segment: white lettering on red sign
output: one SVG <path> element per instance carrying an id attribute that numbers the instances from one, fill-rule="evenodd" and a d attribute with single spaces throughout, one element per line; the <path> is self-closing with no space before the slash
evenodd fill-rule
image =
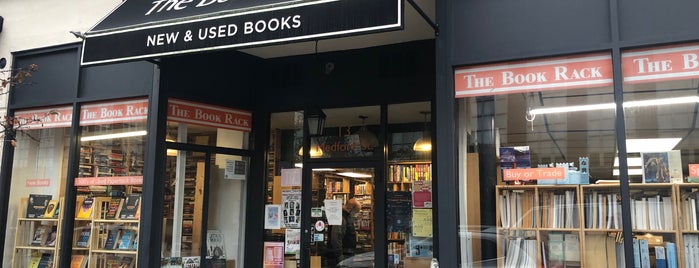
<path id="1" fill-rule="evenodd" d="M 657 48 L 632 50 L 623 53 L 622 58 L 622 70 L 625 83 L 642 83 L 693 79 L 699 78 L 699 42 L 690 44 L 667 46 Z"/>
<path id="2" fill-rule="evenodd" d="M 169 121 L 193 124 L 248 132 L 251 131 L 251 114 L 250 112 L 211 105 L 192 102 L 175 99 L 170 99 L 168 103 L 168 119 Z"/>
<path id="3" fill-rule="evenodd" d="M 27 187 L 46 187 L 50 186 L 50 179 L 27 179 L 25 185 Z"/>
<path id="4" fill-rule="evenodd" d="M 599 87 L 612 85 L 612 71 L 611 56 L 607 54 L 592 54 L 588 55 L 540 60 L 514 62 L 499 64 L 459 68 L 455 70 L 455 87 L 456 97 L 467 97 L 537 91 L 582 88 L 594 86 Z"/>

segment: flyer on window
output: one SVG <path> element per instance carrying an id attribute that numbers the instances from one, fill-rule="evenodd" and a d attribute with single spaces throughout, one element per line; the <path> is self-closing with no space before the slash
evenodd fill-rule
<path id="1" fill-rule="evenodd" d="M 285 254 L 296 254 L 299 252 L 300 248 L 300 233 L 301 235 L 300 229 L 286 229 L 285 238 Z"/>
<path id="2" fill-rule="evenodd" d="M 282 213 L 282 223 L 284 228 L 300 228 L 301 216 L 301 190 L 282 190 L 282 203 L 281 207 Z"/>
<path id="3" fill-rule="evenodd" d="M 284 250 L 285 244 L 282 242 L 264 242 L 264 259 L 263 268 L 283 268 L 284 262 Z"/>
<path id="4" fill-rule="evenodd" d="M 281 228 L 280 219 L 280 215 L 281 207 L 278 205 L 265 205 L 265 229 L 279 229 Z"/>

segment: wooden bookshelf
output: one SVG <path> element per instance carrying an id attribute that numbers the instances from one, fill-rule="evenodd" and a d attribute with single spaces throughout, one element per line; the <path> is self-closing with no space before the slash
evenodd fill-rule
<path id="1" fill-rule="evenodd" d="M 27 218 L 26 215 L 29 198 L 21 198 L 19 204 L 14 246 L 12 264 L 12 268 L 29 267 L 29 263 L 37 256 L 47 256 L 51 258 L 47 264 L 53 265 L 53 267 L 58 267 L 59 257 L 58 251 L 60 247 L 61 220 L 63 217 L 63 210 L 60 206 L 64 204 L 63 198 L 59 199 L 59 214 L 55 217 L 47 217 Z M 37 244 L 36 240 L 39 234 L 41 242 Z M 37 233 L 39 229 L 43 229 L 43 235 Z M 53 240 L 53 245 L 48 243 Z"/>

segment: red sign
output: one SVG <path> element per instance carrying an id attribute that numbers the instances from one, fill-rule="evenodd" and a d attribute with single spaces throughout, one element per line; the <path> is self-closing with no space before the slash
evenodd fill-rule
<path id="1" fill-rule="evenodd" d="M 27 179 L 25 185 L 27 187 L 46 187 L 50 186 L 50 179 Z"/>
<path id="2" fill-rule="evenodd" d="M 75 186 L 83 186 L 106 185 L 143 185 L 143 176 L 120 176 L 118 177 L 83 177 L 75 178 Z"/>
<path id="3" fill-rule="evenodd" d="M 263 267 L 268 268 L 284 268 L 284 242 L 264 242 L 264 263 Z"/>
<path id="4" fill-rule="evenodd" d="M 14 117 L 20 121 L 23 129 L 41 129 L 48 128 L 71 127 L 73 109 L 72 106 L 62 106 L 60 107 L 51 107 L 27 110 L 16 110 Z"/>
<path id="5" fill-rule="evenodd" d="M 688 165 L 689 169 L 689 177 L 699 177 L 699 164 L 690 164 Z"/>
<path id="6" fill-rule="evenodd" d="M 227 108 L 175 99 L 169 99 L 168 104 L 168 121 L 171 121 L 220 128 L 249 132 L 251 131 L 251 126 L 252 114 L 246 111 Z"/>
<path id="7" fill-rule="evenodd" d="M 561 57 L 538 60 L 510 62 L 497 64 L 456 68 L 454 76 L 456 98 L 517 93 L 524 92 L 571 89 L 579 88 L 612 86 L 613 77 L 611 56 L 605 52 L 580 56 Z"/>
<path id="8" fill-rule="evenodd" d="M 143 121 L 147 120 L 148 112 L 148 99 L 138 99 L 136 100 L 131 100 L 90 104 L 82 106 L 80 114 L 80 126 L 96 125 L 114 123 L 121 123 Z"/>
<path id="9" fill-rule="evenodd" d="M 676 45 L 650 49 L 645 49 L 631 50 L 622 54 L 622 71 L 625 83 L 629 84 L 691 79 L 699 78 L 699 43 L 692 43 L 690 44 Z"/>
<path id="10" fill-rule="evenodd" d="M 431 181 L 413 181 L 413 208 L 432 208 L 432 202 Z"/>
<path id="11" fill-rule="evenodd" d="M 565 168 L 561 167 L 555 168 L 533 168 L 511 169 L 503 169 L 503 180 L 506 181 L 533 180 L 554 179 L 565 179 Z"/>

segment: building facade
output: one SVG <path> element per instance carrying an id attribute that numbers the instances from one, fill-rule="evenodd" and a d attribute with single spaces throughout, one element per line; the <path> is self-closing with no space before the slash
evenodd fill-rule
<path id="1" fill-rule="evenodd" d="M 694 132 L 698 103 L 699 54 L 696 3 L 689 1 L 668 2 L 605 0 L 578 2 L 542 1 L 269 1 L 251 6 L 240 2 L 217 1 L 91 2 L 80 1 L 59 7 L 27 8 L 29 4 L 12 1 L 1 2 L 0 56 L 10 62 L 3 70 L 39 65 L 28 83 L 14 88 L 7 99 L 7 113 L 21 122 L 12 146 L 4 146 L 0 177 L 0 214 L 5 215 L 3 267 L 30 267 L 32 262 L 54 262 L 59 268 L 81 263 L 92 268 L 121 262 L 138 267 L 187 267 L 188 263 L 208 267 L 425 267 L 435 260 L 445 267 L 631 266 L 632 262 L 678 263 L 678 267 L 693 267 L 690 250 L 696 243 L 697 139 Z M 347 225 L 342 208 L 354 200 L 359 204 L 352 214 L 355 235 L 351 251 L 338 245 L 337 231 Z"/>

